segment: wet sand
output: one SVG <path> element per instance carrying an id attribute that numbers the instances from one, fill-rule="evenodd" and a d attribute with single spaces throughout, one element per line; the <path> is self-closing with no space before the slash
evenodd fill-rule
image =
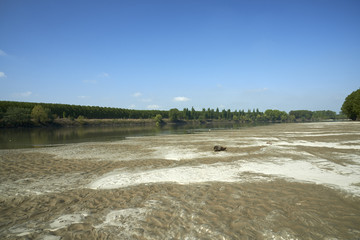
<path id="1" fill-rule="evenodd" d="M 329 123 L 283 124 L 231 130 L 182 135 L 170 135 L 129 138 L 118 142 L 72 144 L 45 148 L 9 150 L 0 150 L 0 239 L 243 239 L 360 239 L 360 123 L 354 122 Z M 227 152 L 212 152 L 213 145 L 227 146 Z"/>

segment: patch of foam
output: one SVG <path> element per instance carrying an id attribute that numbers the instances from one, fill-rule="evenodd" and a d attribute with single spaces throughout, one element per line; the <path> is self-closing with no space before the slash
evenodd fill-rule
<path id="1" fill-rule="evenodd" d="M 294 141 L 290 142 L 284 141 L 274 142 L 273 144 L 277 145 L 288 146 L 299 146 L 318 147 L 332 148 L 339 149 L 349 149 L 360 150 L 360 145 L 344 145 L 340 142 L 341 143 L 331 142 L 321 142 L 315 141 L 309 142 L 311 141 L 297 140 L 299 141 Z"/>
<path id="2" fill-rule="evenodd" d="M 300 132 L 286 132 L 282 133 L 289 137 L 320 137 L 337 136 L 347 136 L 356 135 L 360 135 L 360 133 L 356 132 L 349 132 L 345 133 L 341 132 L 337 133 L 331 132 L 307 132 L 304 131 Z"/>
<path id="3" fill-rule="evenodd" d="M 62 238 L 59 236 L 49 235 L 45 235 L 43 238 L 43 240 L 59 240 Z"/>
<path id="4" fill-rule="evenodd" d="M 307 137 L 320 137 L 337 136 L 345 136 L 360 135 L 359 133 L 313 133 L 309 134 L 304 134 L 300 136 Z"/>
<path id="5" fill-rule="evenodd" d="M 229 163 L 206 164 L 195 166 L 185 166 L 136 172 L 123 171 L 112 173 L 96 180 L 87 187 L 94 189 L 111 189 L 151 183 L 173 182 L 180 184 L 186 184 L 210 182 L 238 182 L 259 180 L 256 174 L 273 176 L 292 180 L 293 181 L 310 182 L 318 184 L 323 184 L 349 191 L 360 196 L 360 187 L 356 185 L 360 180 L 360 165 L 349 165 L 343 166 L 329 162 L 325 160 L 317 159 L 311 162 L 307 161 L 295 161 L 290 159 L 278 158 L 266 161 L 249 161 L 251 162 L 240 161 Z M 245 173 L 257 173 L 252 177 Z"/>
<path id="6" fill-rule="evenodd" d="M 266 141 L 264 142 L 271 141 L 277 141 L 278 139 L 279 138 L 271 137 L 248 137 L 246 138 L 247 142 L 249 140 L 253 140 Z"/>
<path id="7" fill-rule="evenodd" d="M 15 181 L 8 180 L 4 181 L 0 184 L 0 194 L 4 197 L 18 196 L 37 195 L 41 195 L 45 193 L 58 192 L 64 190 L 74 189 L 77 186 L 83 182 L 83 177 L 78 172 L 74 174 L 65 174 L 62 176 L 51 175 L 42 177 L 41 179 L 29 178 L 20 179 Z"/>
<path id="8" fill-rule="evenodd" d="M 76 223 L 82 223 L 84 219 L 88 214 L 86 213 L 80 213 L 78 214 L 69 214 L 61 216 L 48 225 L 50 226 L 50 231 L 56 231 L 56 230 L 64 228 Z"/>
<path id="9" fill-rule="evenodd" d="M 88 188 L 97 189 L 110 189 L 130 186 L 148 183 L 169 182 L 175 182 L 181 184 L 199 183 L 212 181 L 231 182 L 238 180 L 238 175 L 239 171 L 237 165 L 231 164 L 210 164 L 211 165 L 188 166 L 169 168 L 158 169 L 140 172 L 124 172 L 114 173 L 99 179 L 90 184 Z"/>
<path id="10" fill-rule="evenodd" d="M 343 166 L 326 161 L 314 161 L 313 163 L 305 161 L 282 160 L 270 162 L 249 162 L 244 164 L 241 169 L 243 171 L 247 171 L 262 174 L 278 176 L 279 177 L 290 178 L 296 181 L 311 182 L 319 184 L 329 185 L 349 191 L 360 196 L 360 188 L 352 185 L 360 180 L 360 166 L 353 165 Z"/>
<path id="11" fill-rule="evenodd" d="M 14 234 L 16 234 L 16 236 L 21 237 L 28 235 L 34 232 L 34 230 L 33 229 L 29 229 L 21 226 L 15 226 L 17 227 L 13 227 L 9 229 L 10 232 Z"/>
<path id="12" fill-rule="evenodd" d="M 141 220 L 145 220 L 145 216 L 147 211 L 145 208 L 129 208 L 125 209 L 117 210 L 109 212 L 107 215 L 104 222 L 101 224 L 94 227 L 98 228 L 102 228 L 108 226 L 114 226 L 123 228 L 126 232 L 130 232 L 136 228 L 140 227 L 140 222 Z"/>
<path id="13" fill-rule="evenodd" d="M 351 145 L 356 144 L 354 145 L 360 144 L 360 140 L 353 140 L 351 141 L 342 141 L 342 144 L 347 144 Z"/>

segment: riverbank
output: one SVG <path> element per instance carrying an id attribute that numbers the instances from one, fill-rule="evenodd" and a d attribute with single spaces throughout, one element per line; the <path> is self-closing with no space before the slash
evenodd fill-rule
<path id="1" fill-rule="evenodd" d="M 202 126 L 206 125 L 213 126 L 232 125 L 236 126 L 245 125 L 262 125 L 274 123 L 285 123 L 280 121 L 249 121 L 231 120 L 219 119 L 197 120 L 180 120 L 173 122 L 168 119 L 162 119 L 162 123 L 158 123 L 155 119 L 88 119 L 82 118 L 78 119 L 62 118 L 57 118 L 52 121 L 47 123 L 37 124 L 34 123 L 19 127 L 0 127 L 1 128 L 50 128 L 55 127 L 59 128 L 66 127 L 80 127 L 84 126 L 89 127 L 98 127 L 100 126 L 107 127 L 111 126 L 116 127 L 153 127 L 176 126 L 182 126 L 186 125 L 193 126 Z M 317 121 L 292 121 L 296 123 L 307 122 L 344 122 L 351 121 L 348 119 L 325 119 Z"/>
<path id="2" fill-rule="evenodd" d="M 239 123 L 239 121 L 223 120 L 207 120 L 203 121 L 197 120 L 179 120 L 173 122 L 168 119 L 164 119 L 157 125 L 157 121 L 154 119 L 75 119 L 73 120 L 65 118 L 59 118 L 54 120 L 54 124 L 58 126 L 64 127 L 73 126 L 155 126 L 174 125 L 199 125 L 216 123 L 217 124 L 224 124 Z"/>
<path id="3" fill-rule="evenodd" d="M 146 126 L 151 127 L 176 126 L 191 125 L 189 126 L 212 125 L 218 125 L 241 124 L 252 124 L 257 123 L 261 124 L 265 124 L 268 122 L 251 122 L 247 121 L 245 122 L 233 120 L 223 120 L 219 119 L 213 120 L 180 120 L 173 122 L 168 119 L 162 119 L 162 122 L 158 124 L 155 119 L 82 119 L 57 118 L 52 121 L 47 123 L 37 124 L 33 123 L 25 126 L 17 127 L 1 127 L 4 128 L 38 128 L 61 127 L 74 127 L 89 126 L 87 127 L 96 126 L 105 126 L 131 127 Z"/>
<path id="4" fill-rule="evenodd" d="M 60 127 L 66 127 L 87 126 L 155 126 L 155 120 L 153 119 L 74 119 L 74 120 L 66 118 L 58 118 L 53 121 L 53 125 Z"/>

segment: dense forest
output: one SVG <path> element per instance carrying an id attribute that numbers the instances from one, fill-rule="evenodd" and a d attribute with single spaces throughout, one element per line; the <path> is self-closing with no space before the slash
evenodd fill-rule
<path id="1" fill-rule="evenodd" d="M 343 118 L 332 111 L 317 111 L 299 110 L 287 112 L 278 110 L 267 109 L 264 113 L 256 109 L 244 111 L 245 110 L 236 110 L 234 111 L 222 109 L 223 110 L 216 109 L 204 108 L 200 111 L 193 109 L 195 108 L 179 110 L 175 108 L 168 111 L 158 110 L 135 110 L 119 108 L 115 108 L 92 106 L 88 106 L 60 104 L 21 102 L 7 101 L 0 101 L 0 127 L 36 126 L 53 125 L 60 119 L 65 119 L 80 122 L 86 119 L 153 119 L 158 125 L 162 123 L 164 118 L 169 122 L 182 122 L 190 120 L 195 120 L 200 122 L 204 122 L 214 120 L 228 120 L 240 122 L 283 122 L 306 121 L 317 121 L 321 120 Z"/>

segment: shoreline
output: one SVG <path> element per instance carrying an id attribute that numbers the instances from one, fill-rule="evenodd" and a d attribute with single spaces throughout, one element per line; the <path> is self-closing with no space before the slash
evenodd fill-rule
<path id="1" fill-rule="evenodd" d="M 59 118 L 52 121 L 54 122 L 44 124 L 36 124 L 28 126 L 8 127 L 0 127 L 0 129 L 20 129 L 43 128 L 50 128 L 54 127 L 56 128 L 77 127 L 108 126 L 130 127 L 133 126 L 135 127 L 140 126 L 152 126 L 156 127 L 171 126 L 175 126 L 192 125 L 196 126 L 199 125 L 224 124 L 254 124 L 258 123 L 260 124 L 264 123 L 265 124 L 269 122 L 246 122 L 231 120 L 180 120 L 173 122 L 168 119 L 163 119 L 162 123 L 158 125 L 155 119 L 83 119 L 79 120 L 77 119 Z"/>
<path id="2" fill-rule="evenodd" d="M 163 119 L 162 123 L 158 125 L 155 119 L 81 119 L 77 119 L 59 118 L 52 120 L 54 121 L 44 124 L 34 124 L 26 126 L 20 126 L 12 127 L 0 126 L 0 129 L 17 129 L 56 128 L 79 127 L 96 127 L 105 126 L 103 127 L 111 126 L 126 127 L 151 126 L 155 127 L 172 126 L 182 126 L 187 125 L 191 126 L 217 125 L 221 124 L 225 125 L 230 124 L 236 125 L 249 124 L 265 124 L 288 123 L 301 123 L 324 122 L 352 122 L 348 119 L 328 119 L 308 121 L 294 121 L 290 122 L 272 121 L 246 121 L 234 120 L 218 119 L 196 120 L 180 120 L 173 122 L 168 119 Z"/>

